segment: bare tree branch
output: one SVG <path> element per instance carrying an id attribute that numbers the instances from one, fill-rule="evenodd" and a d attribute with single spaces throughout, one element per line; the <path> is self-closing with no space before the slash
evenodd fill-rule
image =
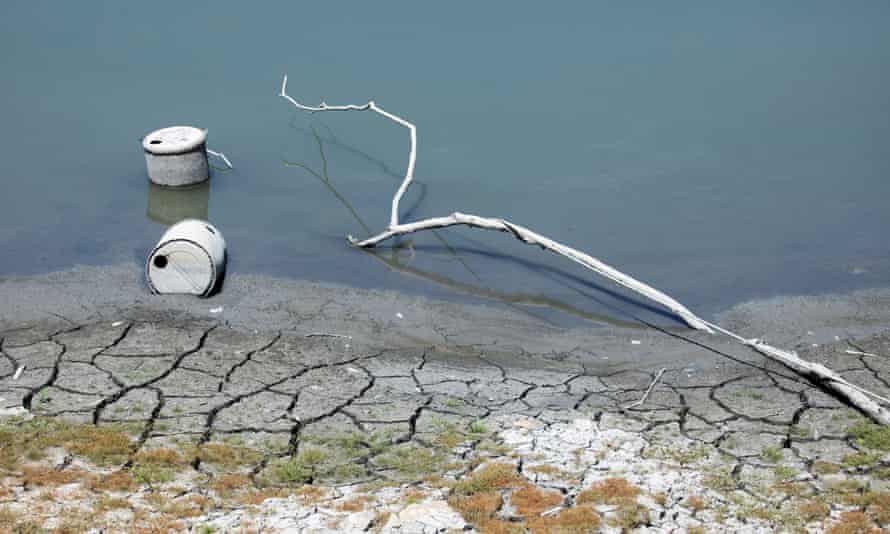
<path id="1" fill-rule="evenodd" d="M 416 128 L 414 124 L 384 110 L 371 101 L 364 105 L 329 106 L 324 102 L 315 107 L 301 104 L 286 93 L 288 78 L 284 75 L 280 95 L 298 109 L 312 113 L 326 111 L 373 111 L 409 129 L 411 142 L 408 166 L 405 177 L 393 199 L 390 223 L 385 231 L 363 240 L 357 240 L 348 235 L 349 242 L 358 247 L 369 248 L 394 237 L 423 231 L 462 225 L 481 229 L 507 232 L 526 244 L 535 245 L 565 257 L 578 264 L 662 305 L 683 319 L 690 327 L 712 333 L 718 332 L 731 338 L 769 358 L 778 362 L 832 391 L 855 406 L 881 424 L 890 425 L 890 412 L 872 399 L 890 404 L 890 400 L 851 383 L 835 372 L 820 364 L 801 359 L 795 352 L 782 350 L 755 339 L 748 339 L 700 318 L 683 305 L 664 293 L 622 272 L 587 254 L 553 240 L 524 227 L 501 218 L 490 218 L 456 212 L 448 216 L 431 218 L 404 224 L 399 224 L 398 211 L 399 201 L 412 181 L 416 155 Z M 660 375 L 653 382 L 641 401 L 645 400 Z"/>

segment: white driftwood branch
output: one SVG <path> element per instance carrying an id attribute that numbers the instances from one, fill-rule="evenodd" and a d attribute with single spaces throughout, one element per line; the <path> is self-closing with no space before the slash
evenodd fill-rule
<path id="1" fill-rule="evenodd" d="M 890 404 L 890 400 L 851 383 L 835 372 L 820 364 L 803 360 L 795 352 L 782 350 L 755 339 L 747 339 L 699 317 L 677 301 L 664 293 L 620 271 L 587 254 L 543 236 L 527 228 L 500 218 L 490 218 L 456 212 L 449 216 L 433 218 L 403 224 L 399 224 L 398 213 L 399 201 L 412 181 L 416 154 L 416 127 L 411 123 L 380 108 L 372 100 L 364 105 L 330 106 L 323 102 L 317 108 L 301 104 L 286 93 L 287 79 L 285 74 L 279 95 L 299 109 L 313 113 L 325 111 L 373 111 L 409 129 L 411 142 L 408 166 L 404 180 L 393 198 L 390 223 L 385 231 L 363 240 L 357 240 L 348 235 L 349 242 L 358 247 L 370 248 L 391 238 L 423 231 L 462 225 L 481 229 L 508 232 L 524 243 L 535 245 L 565 257 L 617 283 L 662 305 L 683 319 L 690 327 L 712 333 L 716 332 L 725 335 L 790 368 L 831 390 L 883 425 L 890 425 L 890 412 L 875 400 Z M 660 373 L 653 382 L 640 402 L 644 401 L 660 377 Z"/>
<path id="2" fill-rule="evenodd" d="M 230 161 L 224 153 L 214 151 L 208 148 L 206 150 L 208 154 L 215 156 L 223 160 L 230 170 L 235 168 Z"/>
<path id="3" fill-rule="evenodd" d="M 376 105 L 375 101 L 370 101 L 362 106 L 356 105 L 330 106 L 323 101 L 317 106 L 307 106 L 300 103 L 286 93 L 288 77 L 284 75 L 279 96 L 287 100 L 297 108 L 312 113 L 326 111 L 373 111 L 408 129 L 410 134 L 409 158 L 404 179 L 393 198 L 391 208 L 390 227 L 399 226 L 399 205 L 402 197 L 413 179 L 416 157 L 417 138 L 416 133 L 416 125 L 402 118 L 388 112 Z"/>
<path id="4" fill-rule="evenodd" d="M 713 331 L 706 323 L 677 301 L 660 291 L 622 272 L 587 254 L 557 242 L 522 226 L 500 218 L 488 218 L 456 212 L 446 217 L 432 218 L 410 223 L 396 225 L 379 234 L 364 240 L 358 241 L 349 236 L 350 242 L 356 246 L 368 248 L 396 236 L 409 234 L 421 231 L 463 225 L 483 229 L 507 232 L 519 240 L 530 245 L 535 245 L 565 257 L 604 277 L 609 279 L 664 306 L 680 317 L 691 327 L 709 332 Z"/>
<path id="5" fill-rule="evenodd" d="M 662 368 L 653 379 L 641 398 L 640 399 L 625 406 L 624 409 L 626 410 L 638 407 L 645 403 L 648 398 L 656 385 L 659 381 L 666 371 L 666 368 Z"/>

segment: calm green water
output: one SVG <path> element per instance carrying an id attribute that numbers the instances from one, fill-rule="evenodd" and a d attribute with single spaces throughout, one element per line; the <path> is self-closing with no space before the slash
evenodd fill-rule
<path id="1" fill-rule="evenodd" d="M 598 314 L 604 309 L 591 296 L 638 314 L 641 309 L 593 285 L 604 283 L 563 261 L 497 234 L 457 229 L 411 239 L 412 246 L 374 256 L 347 247 L 341 236 L 385 227 L 390 199 L 407 160 L 406 131 L 370 114 L 308 115 L 297 113 L 276 96 L 283 73 L 290 73 L 290 94 L 309 103 L 362 103 L 370 99 L 419 126 L 418 182 L 403 206 L 404 219 L 464 212 L 506 217 L 589 252 L 657 286 L 700 311 L 710 313 L 742 300 L 779 294 L 816 293 L 887 285 L 890 269 L 887 241 L 890 189 L 890 4 L 882 0 L 849 2 L 653 2 L 526 4 L 382 2 L 39 2 L 6 1 L 0 21 L 0 117 L 0 179 L 4 201 L 0 216 L 0 277 L 143 258 L 165 229 L 155 206 L 170 204 L 148 188 L 139 138 L 152 129 L 183 123 L 210 129 L 209 148 L 228 153 L 237 170 L 215 173 L 210 188 L 182 200 L 219 226 L 229 243 L 231 270 L 402 290 L 461 300 L 475 294 L 502 300 L 530 298 L 545 307 L 531 310 L 552 317 L 554 306 Z M 283 159 L 299 163 L 330 179 L 328 185 L 303 168 L 283 165 Z"/>

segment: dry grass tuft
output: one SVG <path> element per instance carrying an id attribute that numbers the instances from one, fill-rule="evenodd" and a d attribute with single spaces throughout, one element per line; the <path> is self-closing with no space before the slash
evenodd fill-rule
<path id="1" fill-rule="evenodd" d="M 559 491 L 549 490 L 543 490 L 531 484 L 525 484 L 510 494 L 510 501 L 519 516 L 526 518 L 537 516 L 544 512 L 557 506 L 563 501 L 562 496 Z"/>
<path id="2" fill-rule="evenodd" d="M 84 471 L 74 469 L 68 470 L 58 470 L 49 466 L 37 465 L 27 465 L 22 467 L 22 480 L 26 486 L 57 486 L 69 484 L 88 478 L 88 474 Z"/>
<path id="3" fill-rule="evenodd" d="M 102 492 L 106 491 L 113 492 L 130 492 L 136 489 L 137 486 L 131 474 L 126 471 L 116 471 L 107 475 L 92 477 L 87 483 L 87 488 L 96 492 Z"/>
<path id="4" fill-rule="evenodd" d="M 64 447 L 71 453 L 84 457 L 98 465 L 122 464 L 129 456 L 132 446 L 131 437 L 119 427 L 110 426 L 75 425 L 59 433 L 58 438 L 64 443 Z"/>
<path id="5" fill-rule="evenodd" d="M 880 534 L 881 530 L 875 526 L 870 519 L 864 512 L 858 511 L 849 511 L 841 514 L 839 520 L 833 524 L 827 529 L 826 534 Z"/>
<path id="6" fill-rule="evenodd" d="M 253 486 L 251 480 L 248 476 L 239 474 L 226 474 L 215 478 L 211 484 L 211 488 L 218 494 L 224 497 L 228 497 L 240 491 L 250 490 Z"/>
<path id="7" fill-rule="evenodd" d="M 138 464 L 151 464 L 164 467 L 179 467 L 185 465 L 186 461 L 180 455 L 177 451 L 169 448 L 155 448 L 157 449 L 143 450 L 135 455 L 134 462 Z"/>
<path id="8" fill-rule="evenodd" d="M 247 447 L 221 442 L 209 442 L 200 446 L 197 455 L 201 462 L 217 465 L 228 468 L 233 468 L 248 465 L 254 465 L 260 462 L 262 458 L 262 453 Z"/>
<path id="9" fill-rule="evenodd" d="M 521 525 L 517 523 L 499 519 L 489 519 L 483 521 L 479 524 L 478 531 L 482 534 L 525 534 L 525 528 Z"/>
<path id="10" fill-rule="evenodd" d="M 830 510 L 829 506 L 825 502 L 817 500 L 811 500 L 799 504 L 797 507 L 798 513 L 805 522 L 809 522 L 823 519 L 829 516 Z"/>
<path id="11" fill-rule="evenodd" d="M 288 496 L 290 492 L 286 489 L 278 488 L 264 488 L 259 490 L 253 489 L 248 491 L 238 497 L 237 502 L 243 505 L 257 506 L 263 503 L 265 500 L 275 498 L 283 498 Z"/>
<path id="12" fill-rule="evenodd" d="M 357 512 L 365 510 L 369 504 L 375 501 L 374 497 L 367 495 L 357 495 L 349 499 L 336 505 L 336 510 L 343 512 Z"/>
<path id="13" fill-rule="evenodd" d="M 480 493 L 511 488 L 519 485 L 523 481 L 513 465 L 504 463 L 490 463 L 468 475 L 456 483 L 453 489 L 454 493 L 460 495 L 472 495 Z"/>
<path id="14" fill-rule="evenodd" d="M 130 503 L 125 499 L 102 496 L 93 503 L 93 511 L 97 514 L 103 514 L 108 511 L 113 510 L 130 508 Z"/>
<path id="15" fill-rule="evenodd" d="M 600 516 L 589 506 L 577 506 L 572 508 L 562 510 L 557 514 L 547 517 L 537 517 L 527 522 L 527 526 L 532 534 L 558 533 L 563 534 L 585 534 L 597 531 L 602 522 Z"/>
<path id="16" fill-rule="evenodd" d="M 834 474 L 839 472 L 841 468 L 839 465 L 834 463 L 818 460 L 813 463 L 812 467 L 812 471 L 818 474 Z"/>
<path id="17" fill-rule="evenodd" d="M 707 503 L 705 500 L 698 496 L 693 495 L 688 497 L 684 502 L 685 506 L 691 509 L 694 514 L 699 512 L 707 508 Z"/>
<path id="18" fill-rule="evenodd" d="M 200 495 L 192 495 L 175 500 L 168 504 L 162 511 L 177 518 L 187 518 L 200 516 L 209 508 L 212 503 L 207 498 Z"/>
<path id="19" fill-rule="evenodd" d="M 499 508 L 502 502 L 500 492 L 492 491 L 463 496 L 454 496 L 448 499 L 448 504 L 460 514 L 467 523 L 477 525 L 486 520 L 491 519 Z"/>
<path id="20" fill-rule="evenodd" d="M 183 523 L 172 517 L 164 515 L 156 518 L 148 519 L 146 521 L 134 526 L 130 532 L 133 534 L 168 534 L 174 532 L 179 532 L 183 531 Z"/>
<path id="21" fill-rule="evenodd" d="M 590 488 L 581 492 L 576 499 L 576 504 L 583 504 L 590 503 L 595 504 L 622 505 L 635 500 L 642 490 L 638 487 L 631 484 L 624 478 L 614 477 L 595 482 Z"/>
<path id="22" fill-rule="evenodd" d="M 867 495 L 868 502 L 867 511 L 868 515 L 874 519 L 878 524 L 885 525 L 890 523 L 890 493 L 884 492 L 869 492 Z"/>

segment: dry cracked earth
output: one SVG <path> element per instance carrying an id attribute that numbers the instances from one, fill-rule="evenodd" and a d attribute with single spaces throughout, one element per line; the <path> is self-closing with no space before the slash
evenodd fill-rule
<path id="1" fill-rule="evenodd" d="M 140 320 L 77 324 L 41 323 L 0 333 L 0 401 L 4 455 L 22 455 L 19 463 L 4 466 L 0 527 L 12 531 L 358 531 L 419 532 L 470 529 L 486 532 L 707 531 L 791 531 L 876 532 L 890 522 L 888 435 L 818 387 L 784 369 L 759 362 L 722 362 L 707 369 L 606 370 L 586 352 L 519 354 L 494 347 L 437 345 L 393 349 L 342 336 L 249 331 L 206 320 Z M 890 342 L 881 336 L 808 347 L 801 356 L 829 365 L 856 383 L 883 394 L 890 392 Z M 125 437 L 119 457 L 93 457 L 78 436 L 94 425 Z M 124 484 L 104 489 L 94 481 L 126 476 Z M 63 421 L 65 438 L 52 438 L 53 421 Z M 29 445 L 46 440 L 45 450 L 31 451 Z M 102 442 L 107 436 L 91 433 L 87 441 Z"/>

